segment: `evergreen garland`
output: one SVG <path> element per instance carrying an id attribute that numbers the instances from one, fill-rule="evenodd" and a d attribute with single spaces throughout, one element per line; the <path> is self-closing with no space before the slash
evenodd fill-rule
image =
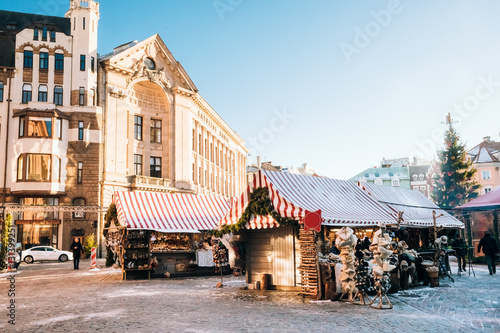
<path id="1" fill-rule="evenodd" d="M 0 270 L 7 268 L 7 257 L 9 242 L 9 236 L 12 225 L 12 215 L 7 213 L 4 223 L 3 233 L 1 238 L 0 257 Z"/>
<path id="2" fill-rule="evenodd" d="M 445 208 L 452 208 L 466 203 L 470 200 L 477 197 L 480 186 L 474 179 L 476 171 L 472 166 L 472 161 L 467 158 L 467 153 L 465 149 L 465 145 L 460 142 L 460 139 L 456 131 L 450 123 L 445 135 L 444 149 L 438 151 L 438 156 L 440 164 L 440 173 L 434 180 L 434 188 L 431 196 L 434 202 L 439 206 Z"/>
<path id="3" fill-rule="evenodd" d="M 265 187 L 257 188 L 250 194 L 249 205 L 245 209 L 242 215 L 236 224 L 225 225 L 218 229 L 213 229 L 210 233 L 216 237 L 221 237 L 226 234 L 238 231 L 242 228 L 249 222 L 252 215 L 259 215 L 264 216 L 269 215 L 281 226 L 294 226 L 298 227 L 298 221 L 292 218 L 281 217 L 274 207 L 268 195 L 269 189 Z"/>

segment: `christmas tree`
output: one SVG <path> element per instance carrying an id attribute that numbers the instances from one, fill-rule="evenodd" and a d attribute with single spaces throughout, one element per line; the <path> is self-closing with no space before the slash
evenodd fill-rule
<path id="1" fill-rule="evenodd" d="M 463 204 L 474 198 L 478 195 L 477 191 L 480 186 L 473 178 L 477 170 L 472 167 L 472 161 L 467 158 L 467 154 L 465 148 L 452 124 L 449 114 L 447 118 L 447 123 L 449 127 L 445 134 L 444 149 L 438 151 L 438 157 L 440 164 L 440 173 L 434 180 L 434 188 L 431 196 L 434 202 L 439 206 L 443 208 L 453 208 Z"/>

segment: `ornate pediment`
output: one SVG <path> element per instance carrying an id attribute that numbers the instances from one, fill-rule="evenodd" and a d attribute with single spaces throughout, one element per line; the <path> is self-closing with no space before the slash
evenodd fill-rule
<path id="1" fill-rule="evenodd" d="M 127 80 L 127 87 L 134 81 L 139 79 L 144 78 L 148 80 L 161 86 L 168 92 L 172 86 L 170 80 L 167 75 L 165 67 L 162 67 L 158 69 L 149 69 L 146 65 L 144 61 L 147 57 L 145 53 L 135 64 L 131 69 L 133 73 Z"/>

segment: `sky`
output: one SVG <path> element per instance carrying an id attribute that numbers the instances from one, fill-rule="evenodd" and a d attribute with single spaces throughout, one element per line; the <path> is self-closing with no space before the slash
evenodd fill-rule
<path id="1" fill-rule="evenodd" d="M 256 156 L 281 166 L 299 166 L 306 163 L 320 175 L 340 179 L 347 179 L 372 166 L 379 165 L 381 158 L 418 157 L 433 159 L 437 149 L 442 148 L 445 115 L 450 112 L 463 142 L 470 148 L 481 142 L 486 135 L 500 142 L 500 34 L 500 1 L 462 1 L 458 0 L 426 1 L 272 0 L 150 0 L 141 2 L 124 0 L 102 0 L 100 6 L 98 53 L 105 54 L 117 46 L 133 40 L 141 40 L 158 33 L 173 54 L 186 70 L 204 98 L 245 141 L 250 151 L 249 162 L 255 162 Z M 49 15 L 63 16 L 69 6 L 68 0 L 1 0 L 0 9 Z"/>

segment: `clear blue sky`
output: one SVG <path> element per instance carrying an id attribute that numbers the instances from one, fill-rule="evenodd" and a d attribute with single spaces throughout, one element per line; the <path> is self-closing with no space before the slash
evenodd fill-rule
<path id="1" fill-rule="evenodd" d="M 200 0 L 108 1 L 101 1 L 101 17 L 99 25 L 99 53 L 104 54 L 121 44 L 135 39 L 140 40 L 158 33 L 192 78 L 203 96 L 236 132 L 241 135 L 253 149 L 252 161 L 257 153 L 279 165 L 296 166 L 306 162 L 320 174 L 334 178 L 347 179 L 384 158 L 402 157 L 421 153 L 429 158 L 441 143 L 441 138 L 433 139 L 433 132 L 443 133 L 444 113 L 451 111 L 463 140 L 470 147 L 480 142 L 485 135 L 499 141 L 500 120 L 500 1 L 494 1 L 355 1 L 314 0 L 310 1 L 278 0 Z M 26 1 L 2 0 L 0 9 L 63 16 L 70 2 L 66 0 L 38 0 Z M 293 118 L 277 119 L 276 110 L 292 114 Z"/>

